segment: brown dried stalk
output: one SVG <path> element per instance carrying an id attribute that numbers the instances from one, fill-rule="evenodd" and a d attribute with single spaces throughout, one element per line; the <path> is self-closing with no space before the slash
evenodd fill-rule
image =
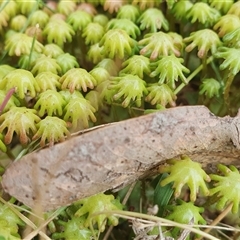
<path id="1" fill-rule="evenodd" d="M 169 109 L 152 114 L 124 121 L 88 132 L 56 145 L 27 155 L 17 162 L 13 163 L 7 170 L 3 176 L 2 183 L 4 190 L 32 208 L 37 203 L 41 205 L 44 210 L 50 210 L 64 205 L 68 205 L 77 200 L 110 189 L 117 189 L 145 176 L 156 172 L 157 166 L 164 163 L 167 159 L 176 158 L 186 154 L 195 161 L 201 162 L 206 170 L 219 163 L 239 165 L 240 149 L 239 141 L 240 117 L 232 118 L 228 116 L 223 118 L 214 116 L 205 106 L 188 106 Z"/>

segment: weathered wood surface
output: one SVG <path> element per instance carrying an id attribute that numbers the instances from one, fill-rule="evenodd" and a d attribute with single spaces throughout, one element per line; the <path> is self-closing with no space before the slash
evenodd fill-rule
<path id="1" fill-rule="evenodd" d="M 240 117 L 233 118 L 229 117 L 220 118 L 215 116 L 204 106 L 189 106 L 174 108 L 121 122 L 94 130 L 72 138 L 60 144 L 27 155 L 10 166 L 3 175 L 2 184 L 4 190 L 32 208 L 37 203 L 41 205 L 44 210 L 51 210 L 61 206 L 68 205 L 76 200 L 108 190 L 122 187 L 148 174 L 150 170 L 165 162 L 165 160 L 178 157 L 184 154 L 203 164 L 206 169 L 210 168 L 218 163 L 240 165 L 240 145 L 239 141 Z"/>

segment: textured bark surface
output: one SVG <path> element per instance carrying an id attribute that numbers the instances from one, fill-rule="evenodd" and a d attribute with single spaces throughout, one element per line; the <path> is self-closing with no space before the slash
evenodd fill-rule
<path id="1" fill-rule="evenodd" d="M 41 205 L 44 210 L 51 210 L 61 206 L 68 205 L 77 200 L 110 189 L 120 188 L 138 179 L 147 175 L 152 171 L 156 171 L 156 167 L 169 159 L 187 155 L 195 161 L 202 162 L 206 170 L 211 168 L 218 163 L 240 165 L 240 146 L 239 139 L 240 117 L 233 118 L 229 117 L 220 118 L 215 116 L 206 108 L 202 106 L 187 106 L 174 108 L 121 122 L 94 130 L 72 138 L 51 148 L 47 148 L 27 155 L 17 162 L 13 163 L 6 171 L 2 180 L 4 190 L 22 202 L 31 207 L 37 203 Z"/>

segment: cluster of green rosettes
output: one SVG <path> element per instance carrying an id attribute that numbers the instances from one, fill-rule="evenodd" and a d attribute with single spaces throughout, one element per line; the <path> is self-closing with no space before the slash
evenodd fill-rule
<path id="1" fill-rule="evenodd" d="M 27 6 L 24 1 L 3 0 L 1 6 L 0 32 L 5 34 L 4 43 L 5 57 L 1 60 L 5 65 L 0 66 L 0 82 L 1 96 L 0 101 L 9 89 L 15 88 L 15 93 L 0 119 L 0 131 L 5 137 L 5 145 L 10 143 L 14 133 L 18 135 L 22 144 L 28 143 L 30 139 L 40 137 L 42 146 L 47 142 L 53 143 L 64 139 L 65 135 L 69 134 L 67 128 L 79 129 L 88 127 L 89 121 L 94 122 L 98 120 L 95 113 L 101 111 L 104 105 L 120 104 L 125 108 L 135 106 L 143 108 L 146 106 L 161 109 L 167 106 L 175 106 L 178 82 L 180 78 L 185 86 L 191 79 L 184 76 L 191 72 L 184 64 L 185 53 L 198 47 L 198 57 L 205 63 L 208 56 L 215 54 L 216 58 L 223 58 L 227 60 L 221 64 L 220 69 L 228 68 L 230 72 L 228 78 L 235 76 L 239 70 L 236 49 L 226 48 L 237 44 L 240 22 L 238 12 L 234 10 L 238 3 L 216 4 L 214 0 L 210 5 L 203 3 L 192 3 L 188 1 L 167 1 L 168 11 L 177 19 L 183 22 L 189 20 L 193 23 L 197 22 L 205 27 L 192 33 L 184 38 L 175 32 L 170 32 L 169 22 L 160 8 L 162 1 L 134 1 L 128 4 L 123 1 L 92 1 L 78 5 L 76 1 L 61 1 L 57 4 L 50 2 L 46 4 L 40 1 L 34 0 L 29 1 Z M 217 96 L 222 88 L 221 83 L 217 80 L 206 76 L 201 85 L 201 93 L 210 98 Z M 226 84 L 224 93 L 225 100 L 228 101 L 230 80 Z M 26 106 L 28 114 L 23 118 L 18 118 Z M 98 12 L 99 7 L 108 12 L 112 15 L 104 15 Z M 18 123 L 8 121 L 9 115 L 14 119 L 18 119 Z M 66 97 L 65 91 L 70 91 L 71 96 Z M 60 130 L 52 127 L 56 122 Z M 6 150 L 6 146 L 2 146 L 1 150 Z M 235 23 L 229 26 L 229 21 Z M 64 121 L 57 121 L 58 117 Z M 219 48 L 223 43 L 225 47 Z M 230 13 L 221 17 L 226 12 Z M 14 58 L 14 69 L 12 63 Z"/>
<path id="2" fill-rule="evenodd" d="M 236 167 L 233 166 L 227 167 L 221 164 L 218 165 L 219 174 L 213 174 L 207 175 L 200 163 L 192 161 L 188 156 L 184 156 L 180 159 L 173 159 L 168 161 L 168 165 L 160 167 L 160 173 L 170 173 L 160 184 L 164 186 L 170 183 L 173 184 L 175 198 L 177 198 L 176 205 L 167 206 L 167 209 L 171 211 L 167 218 L 183 224 L 206 224 L 206 222 L 201 215 L 204 211 L 204 207 L 198 207 L 194 205 L 198 195 L 200 194 L 199 190 L 201 189 L 201 194 L 204 196 L 213 196 L 212 204 L 215 203 L 218 210 L 222 210 L 229 205 L 232 204 L 232 213 L 236 214 L 239 210 L 240 196 L 239 192 L 240 190 L 240 174 Z M 190 190 L 190 202 L 185 202 L 181 200 L 182 196 L 182 190 L 186 185 Z M 179 228 L 172 232 L 174 237 L 178 236 Z M 213 184 L 206 185 L 212 180 Z"/>
<path id="3" fill-rule="evenodd" d="M 108 212 L 116 210 L 122 210 L 123 206 L 118 199 L 115 199 L 113 195 L 106 195 L 101 193 L 94 196 L 81 200 L 77 202 L 73 205 L 67 208 L 65 212 L 60 216 L 56 223 L 61 226 L 62 226 L 63 230 L 61 233 L 57 232 L 56 231 L 55 227 L 52 227 L 52 239 L 64 239 L 68 240 L 75 239 L 87 240 L 92 238 L 97 235 L 97 231 L 92 229 L 95 223 L 99 232 L 103 232 L 105 230 L 107 223 L 114 226 L 118 225 L 118 218 L 114 216 L 110 216 Z"/>
<path id="4" fill-rule="evenodd" d="M 0 148 L 4 153 L 9 150 L 13 138 L 17 135 L 20 143 L 25 147 L 31 140 L 40 140 L 42 146 L 64 140 L 72 131 L 107 122 L 103 115 L 105 111 L 114 116 L 114 106 L 128 109 L 132 107 L 160 109 L 167 107 L 175 106 L 178 92 L 202 70 L 201 80 L 196 84 L 209 103 L 215 96 L 220 103 L 222 95 L 227 106 L 231 103 L 230 88 L 234 78 L 240 70 L 240 43 L 240 2 L 211 0 L 202 2 L 183 0 L 158 0 L 154 1 L 138 0 L 92 0 L 86 1 L 66 0 L 44 2 L 40 0 L 0 0 L 0 30 L 2 41 L 1 47 L 3 51 L 0 68 L 0 104 L 7 99 L 7 103 L 0 115 Z M 162 168 L 160 172 L 168 172 L 169 176 L 162 182 L 162 186 L 174 181 L 175 196 L 179 198 L 183 186 L 187 184 L 190 189 L 190 202 L 174 206 L 168 218 L 180 222 L 188 224 L 194 217 L 194 223 L 205 223 L 200 214 L 203 210 L 193 205 L 200 187 L 204 195 L 215 195 L 218 200 L 217 207 L 222 210 L 228 203 L 233 203 L 232 211 L 237 212 L 240 199 L 238 191 L 229 191 L 233 189 L 239 189 L 240 175 L 235 167 L 218 166 L 223 176 L 206 174 L 198 163 L 192 162 L 187 156 L 180 161 L 172 161 L 170 166 Z M 61 233 L 52 231 L 54 239 L 65 238 L 89 239 L 93 233 L 88 227 L 95 222 L 100 232 L 104 231 L 107 220 L 114 226 L 118 223 L 117 218 L 102 214 L 95 216 L 96 212 L 122 209 L 122 205 L 110 195 L 100 195 L 80 201 L 77 205 L 69 207 L 58 222 L 65 231 Z M 15 222 L 7 233 L 0 233 L 6 238 L 19 239 L 17 225 L 21 225 L 21 221 L 13 216 Z M 216 181 L 216 186 L 210 189 L 205 182 Z M 10 222 L 3 220 L 0 213 L 0 221 L 7 229 Z M 196 59 L 202 64 L 194 72 Z M 190 61 L 196 50 L 195 61 Z M 0 206 L 1 211 L 5 212 L 5 206 Z M 220 71 L 225 71 L 221 78 Z M 188 212 L 182 214 L 187 207 Z M 211 62 L 211 69 L 207 66 Z"/>
<path id="5" fill-rule="evenodd" d="M 0 237 L 3 239 L 21 240 L 21 237 L 19 233 L 19 227 L 23 227 L 25 225 L 24 223 L 8 206 L 1 203 L 0 204 L 0 227 L 1 231 L 0 232 Z"/>
<path id="6" fill-rule="evenodd" d="M 97 194 L 97 195 L 87 198 L 78 201 L 63 211 L 61 213 L 55 221 L 51 221 L 48 226 L 52 239 L 63 239 L 70 240 L 74 239 L 87 240 L 92 239 L 104 231 L 107 225 L 111 225 L 115 226 L 118 225 L 119 221 L 117 217 L 109 215 L 109 212 L 117 210 L 122 210 L 123 206 L 118 199 L 115 199 L 113 195 L 106 195 L 102 193 Z M 19 233 L 19 229 L 25 226 L 25 223 L 18 217 L 22 213 L 17 214 L 7 205 L 0 203 L 0 238 L 3 239 L 19 240 L 22 239 Z M 46 218 L 52 214 L 47 212 L 45 215 Z M 95 229 L 95 224 L 97 226 Z M 60 230 L 58 229 L 60 225 Z"/>
<path id="7" fill-rule="evenodd" d="M 180 78 L 183 82 L 187 83 L 183 72 L 188 73 L 188 69 L 182 65 L 183 59 L 179 58 L 183 45 L 182 39 L 180 35 L 169 33 L 157 32 L 162 27 L 168 31 L 168 22 L 158 8 L 147 9 L 148 5 L 137 1 L 132 5 L 125 5 L 119 0 L 117 7 L 112 8 L 109 1 L 100 2 L 94 1 L 94 5 L 103 4 L 104 10 L 115 11 L 119 10 L 118 16 L 111 19 L 104 15 L 98 13 L 93 5 L 81 4 L 78 7 L 76 2 L 61 1 L 57 4 L 44 5 L 41 1 L 31 0 L 27 6 L 23 1 L 15 1 L 11 0 L 1 2 L 2 17 L 1 24 L 1 32 L 5 34 L 4 49 L 9 58 L 3 58 L 0 68 L 0 76 L 1 102 L 8 90 L 15 88 L 15 93 L 10 99 L 0 119 L 0 131 L 4 138 L 1 149 L 6 152 L 6 145 L 10 144 L 15 133 L 18 135 L 21 144 L 25 145 L 32 139 L 41 138 L 41 145 L 64 140 L 65 136 L 69 136 L 69 127 L 74 130 L 89 127 L 89 120 L 94 123 L 97 119 L 94 114 L 107 104 L 120 103 L 124 108 L 132 106 L 144 107 L 144 101 L 156 106 L 175 105 L 176 95 L 174 94 L 175 82 Z M 151 32 L 138 42 L 143 32 Z M 156 48 L 157 44 L 161 39 L 165 39 L 162 45 Z M 163 54 L 166 58 L 157 60 Z M 13 58 L 16 64 L 12 65 Z M 70 43 L 75 47 L 71 48 Z"/>

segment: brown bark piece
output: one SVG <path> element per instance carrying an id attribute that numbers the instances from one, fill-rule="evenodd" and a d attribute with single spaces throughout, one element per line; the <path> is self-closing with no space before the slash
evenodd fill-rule
<path id="1" fill-rule="evenodd" d="M 187 155 L 193 160 L 202 163 L 206 170 L 218 163 L 239 165 L 240 150 L 239 139 L 240 117 L 233 118 L 229 117 L 220 118 L 215 116 L 204 106 L 188 106 L 174 108 L 128 120 L 94 130 L 72 138 L 55 146 L 31 153 L 11 165 L 6 171 L 2 179 L 2 185 L 4 190 L 28 206 L 33 207 L 36 203 L 40 204 L 45 211 L 55 209 L 60 206 L 68 205 L 79 199 L 112 189 L 119 188 L 147 175 L 152 171 L 156 172 L 156 168 L 159 164 L 163 164 L 167 159 L 176 158 L 182 155 Z"/>

